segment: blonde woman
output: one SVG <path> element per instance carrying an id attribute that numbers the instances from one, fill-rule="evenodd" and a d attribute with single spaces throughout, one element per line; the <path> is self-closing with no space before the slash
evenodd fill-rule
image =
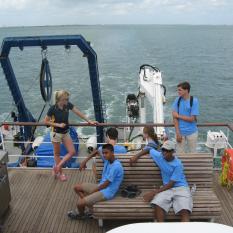
<path id="1" fill-rule="evenodd" d="M 69 114 L 69 109 L 73 112 L 78 116 L 86 121 L 91 125 L 96 125 L 97 123 L 96 121 L 92 121 L 87 118 L 83 113 L 81 113 L 79 109 L 69 102 L 70 93 L 64 90 L 60 90 L 55 92 L 55 105 L 50 107 L 44 120 L 44 123 L 51 126 L 51 131 L 50 136 L 53 144 L 54 150 L 54 156 L 55 164 L 53 168 L 53 175 L 58 178 L 62 181 L 67 181 L 67 176 L 63 173 L 62 168 L 65 163 L 75 154 L 75 149 L 71 138 L 69 134 L 69 126 L 68 122 Z M 68 152 L 61 160 L 60 156 L 60 143 L 64 144 Z"/>

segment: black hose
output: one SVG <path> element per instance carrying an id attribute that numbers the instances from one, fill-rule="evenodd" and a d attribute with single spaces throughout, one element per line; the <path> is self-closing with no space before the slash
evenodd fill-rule
<path id="1" fill-rule="evenodd" d="M 160 85 L 163 87 L 164 91 L 164 96 L 166 96 L 166 90 L 167 92 L 166 87 L 166 86 L 162 84 Z"/>
<path id="2" fill-rule="evenodd" d="M 140 69 L 139 74 L 142 68 L 143 70 L 146 66 L 151 68 L 157 72 L 160 72 L 159 68 L 156 67 L 148 64 L 144 64 L 140 66 Z"/>
<path id="3" fill-rule="evenodd" d="M 134 136 L 133 138 L 128 141 L 130 142 L 139 137 L 142 137 L 143 139 L 143 135 L 141 134 Z"/>
<path id="4" fill-rule="evenodd" d="M 156 71 L 156 72 L 160 72 L 159 68 L 156 67 L 148 64 L 144 64 L 140 66 L 140 69 L 139 74 L 141 70 L 144 69 L 144 78 L 145 76 L 145 69 L 143 68 L 148 67 L 149 67 Z M 162 88 L 163 86 L 164 92 L 164 96 L 166 96 L 166 89 L 165 85 L 161 84 Z"/>
<path id="5" fill-rule="evenodd" d="M 132 127 L 128 137 L 128 141 L 132 140 L 130 139 L 133 131 L 134 129 L 134 127 Z"/>

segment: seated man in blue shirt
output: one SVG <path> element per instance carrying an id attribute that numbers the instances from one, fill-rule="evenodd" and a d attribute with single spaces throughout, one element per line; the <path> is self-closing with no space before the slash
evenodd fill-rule
<path id="1" fill-rule="evenodd" d="M 147 193 L 143 197 L 146 202 L 150 202 L 153 207 L 155 207 L 155 217 L 158 222 L 163 222 L 165 218 L 165 212 L 168 212 L 172 206 L 175 213 L 181 215 L 181 221 L 189 221 L 189 216 L 192 211 L 193 204 L 192 197 L 188 184 L 185 177 L 182 163 L 174 154 L 175 148 L 175 144 L 171 141 L 165 141 L 162 147 L 162 152 L 159 152 L 154 149 L 150 149 L 150 156 L 160 169 L 163 183 L 163 186 Z M 140 156 L 135 156 L 130 159 L 131 164 L 137 161 Z"/>
<path id="2" fill-rule="evenodd" d="M 102 177 L 99 184 L 87 183 L 77 184 L 74 188 L 75 192 L 80 196 L 77 206 L 79 211 L 69 211 L 67 216 L 73 219 L 84 219 L 88 215 L 85 211 L 85 207 L 91 207 L 97 202 L 111 199 L 115 196 L 118 191 L 123 180 L 124 172 L 123 168 L 119 160 L 116 159 L 114 155 L 114 147 L 110 144 L 105 144 L 102 148 L 102 154 L 103 154 L 102 158 L 104 163 L 104 167 L 102 173 Z"/>

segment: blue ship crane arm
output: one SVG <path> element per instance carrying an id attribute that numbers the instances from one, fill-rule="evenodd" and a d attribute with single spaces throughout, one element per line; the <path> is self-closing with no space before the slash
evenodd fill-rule
<path id="1" fill-rule="evenodd" d="M 65 48 L 75 45 L 81 50 L 87 59 L 88 63 L 91 86 L 95 117 L 96 120 L 104 124 L 104 119 L 103 110 L 99 77 L 98 65 L 97 60 L 97 55 L 89 43 L 85 40 L 83 36 L 79 35 L 60 35 L 56 36 L 45 36 L 23 37 L 9 37 L 4 39 L 2 45 L 0 53 L 0 62 L 6 78 L 9 87 L 13 98 L 18 110 L 19 116 L 19 121 L 26 121 L 24 122 L 36 121 L 32 115 L 28 109 L 27 109 L 22 95 L 14 72 L 9 57 L 10 51 L 12 47 L 19 47 L 22 51 L 24 47 L 40 47 L 45 50 L 49 46 L 65 46 Z M 101 127 L 96 128 L 97 134 L 97 142 L 103 142 L 103 128 Z M 25 140 L 32 137 L 32 132 L 31 128 L 27 126 L 24 131 Z"/>

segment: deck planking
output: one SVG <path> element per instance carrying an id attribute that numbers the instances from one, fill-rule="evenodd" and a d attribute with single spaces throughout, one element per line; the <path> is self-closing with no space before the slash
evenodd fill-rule
<path id="1" fill-rule="evenodd" d="M 94 177 L 90 171 L 86 171 L 81 173 L 77 170 L 67 170 L 66 172 L 69 177 L 68 182 L 63 182 L 54 179 L 51 175 L 51 170 L 23 169 L 9 169 L 9 176 L 12 199 L 9 210 L 4 221 L 3 232 L 13 233 L 28 232 L 54 232 L 58 233 L 63 232 L 68 232 L 73 233 L 78 232 L 93 232 L 102 233 L 104 230 L 99 228 L 96 220 L 80 221 L 72 221 L 67 218 L 67 210 L 74 209 L 77 201 L 77 195 L 73 192 L 73 187 L 76 183 L 83 182 L 94 182 Z"/>
<path id="2" fill-rule="evenodd" d="M 5 218 L 3 229 L 3 233 L 43 233 L 41 232 L 56 233 L 101 233 L 114 227 L 122 225 L 134 221 L 106 221 L 105 228 L 103 229 L 99 228 L 96 220 L 74 221 L 68 219 L 66 215 L 68 210 L 75 208 L 77 200 L 77 196 L 73 190 L 73 188 L 76 183 L 89 182 L 95 182 L 95 179 L 91 171 L 80 172 L 77 170 L 66 170 L 66 174 L 70 177 L 67 182 L 60 182 L 59 180 L 55 180 L 51 175 L 51 170 L 47 169 L 9 169 L 9 176 L 12 199 L 9 210 Z M 214 189 L 222 205 L 222 213 L 220 218 L 216 219 L 216 222 L 227 225 L 233 226 L 233 188 L 230 192 L 226 188 L 219 185 L 218 178 L 219 174 L 216 171 L 213 175 L 214 183 Z"/>

